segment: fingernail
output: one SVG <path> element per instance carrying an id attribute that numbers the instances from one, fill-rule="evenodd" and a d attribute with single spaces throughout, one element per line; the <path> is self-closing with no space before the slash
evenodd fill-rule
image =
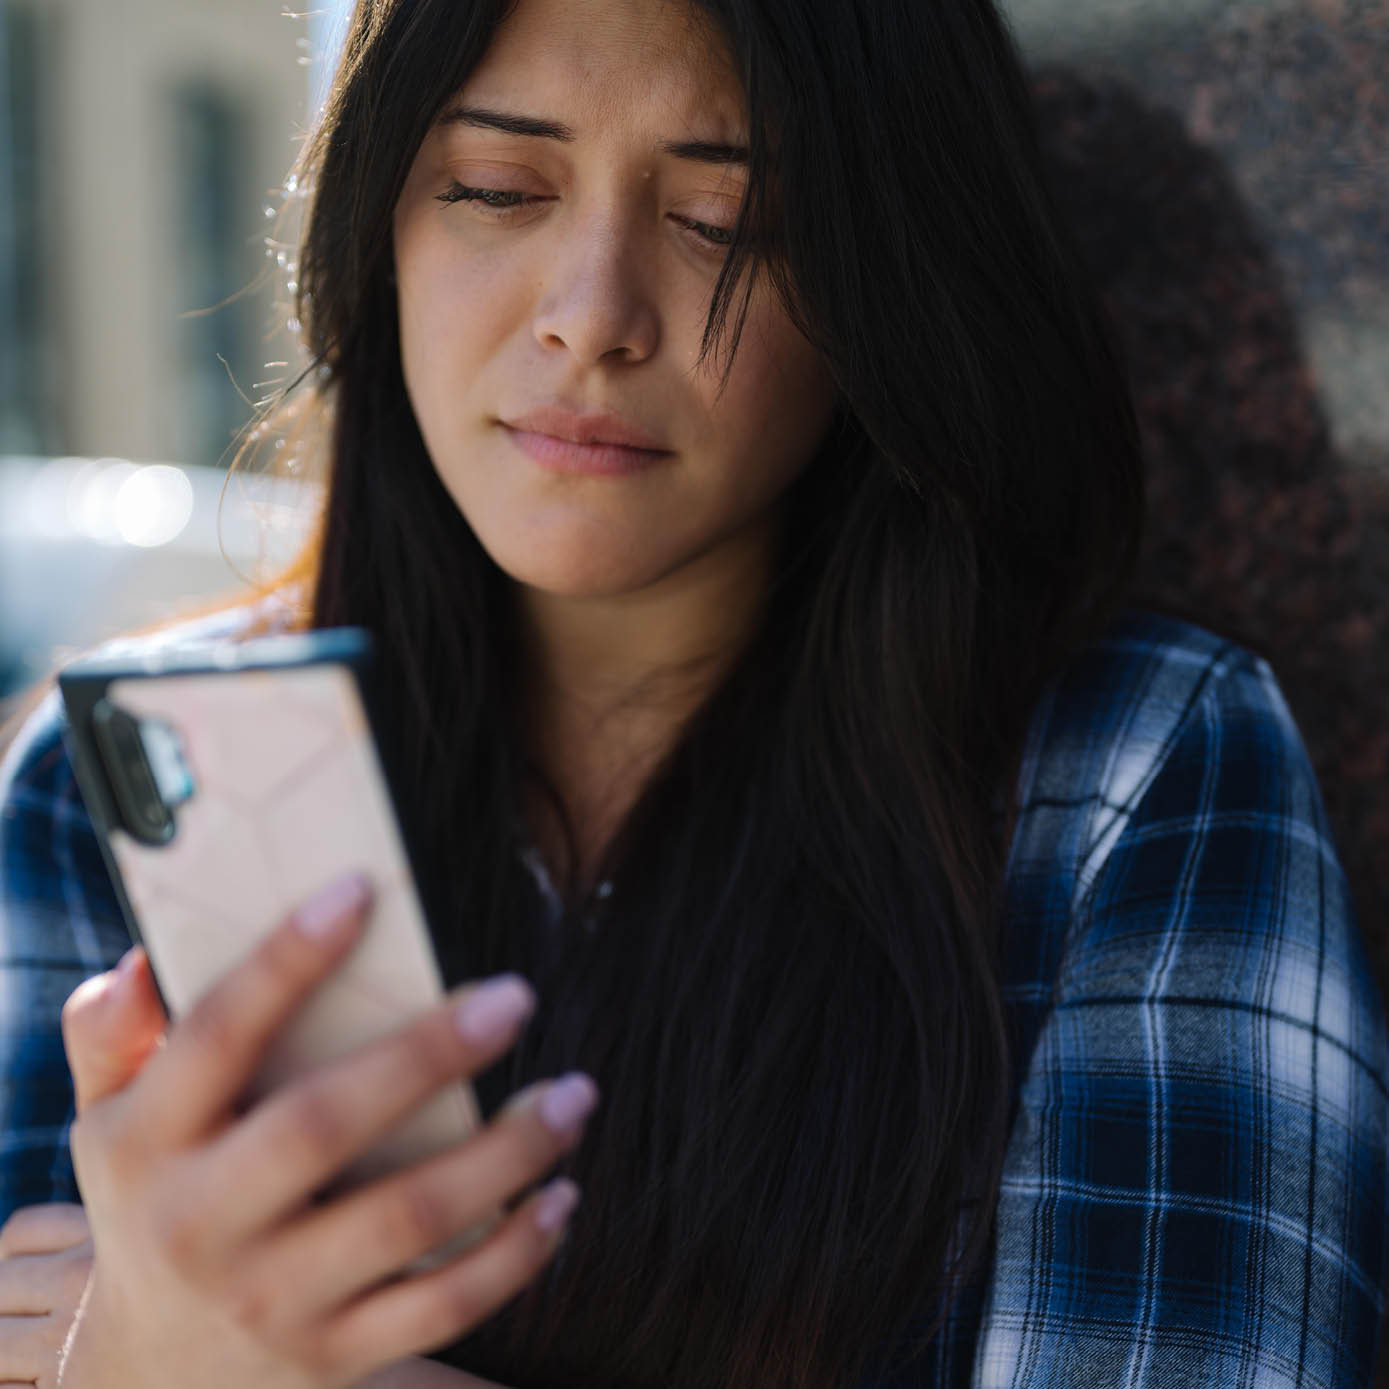
<path id="1" fill-rule="evenodd" d="M 528 983 L 519 975 L 507 973 L 476 987 L 454 1010 L 455 1027 L 465 1039 L 476 1044 L 487 1044 L 499 1041 L 533 1013 L 536 999 Z"/>
<path id="2" fill-rule="evenodd" d="M 537 1226 L 543 1230 L 552 1232 L 560 1227 L 572 1213 L 580 1200 L 580 1190 L 574 1182 L 567 1178 L 558 1178 L 542 1190 L 534 1211 L 534 1219 Z"/>
<path id="3" fill-rule="evenodd" d="M 598 1098 L 597 1086 L 591 1078 L 575 1071 L 553 1082 L 542 1097 L 539 1106 L 540 1115 L 544 1123 L 557 1133 L 568 1134 L 578 1127 L 596 1105 Z"/>
<path id="4" fill-rule="evenodd" d="M 99 977 L 101 982 L 99 995 L 93 996 L 103 999 L 116 999 L 122 997 L 129 986 L 132 975 L 136 952 L 136 948 L 132 946 L 118 961 L 116 965 Z"/>
<path id="5" fill-rule="evenodd" d="M 132 978 L 136 972 L 140 947 L 132 946 L 120 959 L 116 968 L 117 979 L 122 983 Z"/>
<path id="6" fill-rule="evenodd" d="M 345 919 L 365 905 L 370 893 L 370 883 L 364 874 L 354 873 L 340 878 L 322 890 L 298 908 L 293 917 L 295 926 L 306 935 L 317 938 L 328 937 L 343 924 Z"/>

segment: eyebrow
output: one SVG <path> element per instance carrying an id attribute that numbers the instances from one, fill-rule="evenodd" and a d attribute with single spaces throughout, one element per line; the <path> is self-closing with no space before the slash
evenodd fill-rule
<path id="1" fill-rule="evenodd" d="M 549 139 L 571 144 L 576 138 L 573 129 L 560 123 L 528 116 L 463 105 L 456 105 L 445 109 L 438 122 L 440 126 L 462 125 L 493 130 L 520 137 Z M 750 160 L 747 146 L 703 141 L 679 142 L 662 142 L 658 147 L 660 152 L 682 160 L 704 164 L 746 166 Z"/>

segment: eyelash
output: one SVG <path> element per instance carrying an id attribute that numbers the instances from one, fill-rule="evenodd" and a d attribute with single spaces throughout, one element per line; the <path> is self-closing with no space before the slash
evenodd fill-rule
<path id="1" fill-rule="evenodd" d="M 527 195 L 511 191 L 468 187 L 455 182 L 443 193 L 437 195 L 437 200 L 446 204 L 471 202 L 501 216 L 519 209 Z M 677 221 L 693 232 L 697 239 L 710 249 L 727 250 L 732 241 L 732 230 L 677 217 Z M 503 204 L 488 201 L 493 198 L 522 200 Z M 706 233 L 729 237 L 727 241 L 718 240 Z"/>

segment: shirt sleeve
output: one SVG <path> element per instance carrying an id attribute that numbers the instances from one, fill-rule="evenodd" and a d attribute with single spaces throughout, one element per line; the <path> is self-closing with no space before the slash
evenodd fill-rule
<path id="1" fill-rule="evenodd" d="M 1359 938 L 1313 772 L 1287 706 L 1266 663 L 1244 653 L 1210 680 L 1190 709 L 1072 919 L 1049 1011 L 1025 1072 L 999 1200 L 995 1261 L 977 1341 L 972 1383 L 982 1389 L 1208 1386 L 1364 1386 L 1370 1382 L 1380 1321 L 1386 1249 L 1386 1046 L 1383 1008 Z"/>
<path id="2" fill-rule="evenodd" d="M 66 998 L 86 978 L 112 968 L 131 942 L 62 743 L 59 698 L 55 691 L 25 723 L 0 769 L 0 1223 L 17 1207 L 55 1201 L 80 1201 L 68 1150 L 68 1130 L 73 1114 L 73 1090 L 59 1023 Z"/>

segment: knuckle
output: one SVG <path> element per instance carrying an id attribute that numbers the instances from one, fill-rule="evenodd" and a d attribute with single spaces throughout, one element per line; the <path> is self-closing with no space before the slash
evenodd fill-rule
<path id="1" fill-rule="evenodd" d="M 149 1224 L 153 1239 L 168 1263 L 177 1270 L 186 1274 L 199 1265 L 203 1242 L 202 1229 L 204 1223 L 197 1210 L 177 1201 L 165 1201 L 151 1213 Z"/>
<path id="2" fill-rule="evenodd" d="M 272 1330 L 275 1302 L 269 1279 L 261 1277 L 239 1278 L 224 1294 L 227 1312 L 234 1325 L 244 1332 L 259 1340 L 268 1339 Z"/>
<path id="3" fill-rule="evenodd" d="M 333 1094 L 323 1082 L 306 1088 L 295 1100 L 288 1121 L 291 1141 L 296 1151 L 315 1164 L 336 1160 L 346 1149 L 349 1141 L 350 1123 Z"/>
<path id="4" fill-rule="evenodd" d="M 385 1202 L 382 1216 L 383 1234 L 388 1249 L 413 1252 L 422 1247 L 426 1248 L 445 1239 L 452 1229 L 450 1204 L 433 1182 L 417 1176 L 398 1183 L 389 1200 Z"/>

